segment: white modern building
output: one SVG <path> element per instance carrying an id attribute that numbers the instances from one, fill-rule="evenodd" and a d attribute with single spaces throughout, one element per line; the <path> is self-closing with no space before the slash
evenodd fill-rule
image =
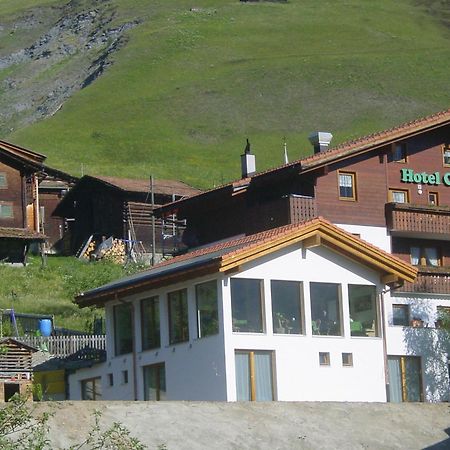
<path id="1" fill-rule="evenodd" d="M 106 307 L 107 345 L 107 362 L 83 369 L 70 376 L 70 399 L 179 400 L 382 401 L 397 393 L 396 386 L 389 388 L 388 365 L 392 365 L 386 341 L 391 311 L 382 306 L 390 303 L 387 285 L 414 280 L 417 271 L 414 267 L 320 218 L 301 224 L 291 225 L 199 249 L 173 259 L 145 272 L 90 291 L 76 298 L 81 306 L 96 305 Z"/>

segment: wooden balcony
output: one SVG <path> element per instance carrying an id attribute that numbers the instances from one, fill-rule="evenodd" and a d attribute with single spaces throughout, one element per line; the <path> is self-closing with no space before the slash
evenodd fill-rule
<path id="1" fill-rule="evenodd" d="M 400 203 L 386 203 L 386 219 L 387 227 L 391 235 L 398 236 L 433 239 L 439 239 L 441 240 L 450 238 L 450 207 L 426 205 L 416 205 Z"/>
<path id="2" fill-rule="evenodd" d="M 419 272 L 415 281 L 411 283 L 406 283 L 400 288 L 396 292 L 437 294 L 450 294 L 450 267 L 420 267 Z"/>
<path id="3" fill-rule="evenodd" d="M 296 196 L 292 195 L 289 196 L 290 216 L 290 223 L 300 223 L 305 221 L 310 220 L 317 216 L 317 210 L 316 203 L 315 199 L 311 197 L 301 196 Z"/>

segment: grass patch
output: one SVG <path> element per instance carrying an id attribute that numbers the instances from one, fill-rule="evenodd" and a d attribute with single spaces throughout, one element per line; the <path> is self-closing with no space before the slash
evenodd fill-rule
<path id="1" fill-rule="evenodd" d="M 73 257 L 49 257 L 47 267 L 42 267 L 40 257 L 30 257 L 30 263 L 25 267 L 13 267 L 6 265 L 0 265 L 0 309 L 7 309 L 12 308 L 17 312 L 55 315 L 55 326 L 91 332 L 93 317 L 103 315 L 103 309 L 86 308 L 80 309 L 73 301 L 74 296 L 82 292 L 99 286 L 137 271 L 139 267 L 130 267 L 126 268 L 109 262 L 86 263 Z"/>

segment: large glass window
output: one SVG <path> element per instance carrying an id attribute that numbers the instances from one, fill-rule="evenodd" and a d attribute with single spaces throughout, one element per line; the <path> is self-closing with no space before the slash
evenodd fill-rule
<path id="1" fill-rule="evenodd" d="M 377 328 L 378 330 L 376 300 L 376 290 L 375 286 L 357 285 L 349 285 L 348 288 L 349 301 L 350 321 L 351 336 L 378 336 Z"/>
<path id="2" fill-rule="evenodd" d="M 233 318 L 233 331 L 238 332 L 249 332 L 264 333 L 263 323 L 262 292 L 262 280 L 233 278 L 231 282 L 232 320 Z"/>
<path id="3" fill-rule="evenodd" d="M 217 289 L 217 281 L 214 280 L 209 282 L 203 283 L 196 286 L 196 299 L 197 319 L 198 337 L 200 338 L 219 333 L 218 314 Z"/>
<path id="4" fill-rule="evenodd" d="M 147 298 L 141 301 L 141 318 L 142 340 L 142 348 L 144 349 L 160 348 L 160 322 L 159 301 L 158 297 Z"/>
<path id="5" fill-rule="evenodd" d="M 168 294 L 169 324 L 169 340 L 170 344 L 188 341 L 189 339 L 188 314 L 188 309 L 187 290 L 182 288 L 181 290 L 175 291 Z"/>
<path id="6" fill-rule="evenodd" d="M 133 345 L 132 314 L 133 310 L 131 304 L 127 303 L 127 304 L 116 305 L 113 309 L 114 317 L 114 331 L 115 353 L 117 355 L 125 354 L 132 352 Z"/>
<path id="7" fill-rule="evenodd" d="M 356 200 L 356 192 L 355 173 L 349 172 L 339 172 L 338 176 L 339 180 L 339 198 L 345 200 Z"/>
<path id="8" fill-rule="evenodd" d="M 273 330 L 275 334 L 303 334 L 302 306 L 302 283 L 291 281 L 285 281 L 271 280 L 271 287 L 272 308 Z"/>
<path id="9" fill-rule="evenodd" d="M 310 285 L 311 311 L 312 317 L 312 333 L 315 335 L 327 335 L 338 336 L 342 335 L 341 324 L 340 289 L 340 285 L 332 283 L 322 283 L 312 282 Z"/>
<path id="10" fill-rule="evenodd" d="M 82 396 L 82 400 L 101 400 L 102 395 L 101 382 L 101 377 L 93 378 L 81 381 Z"/>
<path id="11" fill-rule="evenodd" d="M 237 401 L 270 401 L 274 399 L 273 388 L 272 351 L 236 351 L 235 356 Z"/>
<path id="12" fill-rule="evenodd" d="M 147 400 L 158 401 L 166 399 L 166 386 L 165 367 L 164 362 L 160 364 L 156 364 L 143 367 L 144 383 L 144 399 Z"/>

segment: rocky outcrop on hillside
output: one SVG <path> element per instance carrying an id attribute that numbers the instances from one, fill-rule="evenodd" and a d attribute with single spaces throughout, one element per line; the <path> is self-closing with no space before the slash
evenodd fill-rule
<path id="1" fill-rule="evenodd" d="M 118 24 L 115 20 L 115 10 L 109 0 L 72 0 L 59 6 L 35 9 L 25 12 L 19 17 L 4 23 L 0 20 L 0 41 L 11 41 L 13 45 L 0 47 L 0 136 L 7 134 L 15 129 L 42 118 L 55 114 L 75 91 L 85 88 L 100 76 L 113 61 L 112 55 L 126 43 L 126 31 L 137 25 L 137 21 Z M 18 42 L 24 42 L 31 39 L 23 48 L 13 48 Z"/>

